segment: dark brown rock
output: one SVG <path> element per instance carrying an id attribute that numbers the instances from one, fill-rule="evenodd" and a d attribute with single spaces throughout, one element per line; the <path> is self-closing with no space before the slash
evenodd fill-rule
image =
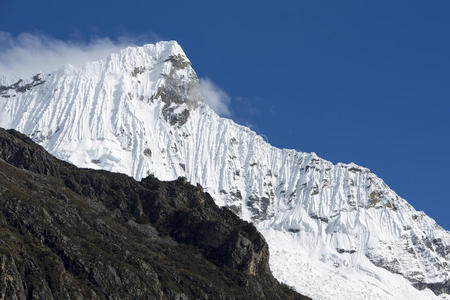
<path id="1" fill-rule="evenodd" d="M 184 178 L 171 182 L 162 182 L 153 177 L 145 178 L 140 182 L 121 174 L 77 168 L 50 155 L 19 132 L 0 129 L 0 299 L 293 299 L 307 299 L 276 281 L 271 274 L 268 263 L 269 255 L 268 246 L 254 226 L 241 220 L 228 210 L 217 207 L 209 194 L 203 193 L 201 187 L 188 184 Z"/>

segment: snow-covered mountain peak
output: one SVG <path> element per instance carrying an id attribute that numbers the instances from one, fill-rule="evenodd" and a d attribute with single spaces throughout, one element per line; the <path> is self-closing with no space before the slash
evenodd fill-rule
<path id="1" fill-rule="evenodd" d="M 0 87 L 0 97 L 4 99 L 20 97 L 31 99 L 41 106 L 45 105 L 46 110 L 57 106 L 56 102 L 60 103 L 70 103 L 72 108 L 78 105 L 81 109 L 73 119 L 64 118 L 64 112 L 77 113 L 73 110 L 59 111 L 59 120 L 73 124 L 87 119 L 90 128 L 104 123 L 93 117 L 105 118 L 92 112 L 98 110 L 99 106 L 115 110 L 108 113 L 115 113 L 124 108 L 135 110 L 136 108 L 132 103 L 137 100 L 148 105 L 149 112 L 153 103 L 161 103 L 159 108 L 164 119 L 172 125 L 183 125 L 189 116 L 189 111 L 199 106 L 201 101 L 198 79 L 188 59 L 177 42 L 171 41 L 145 45 L 141 47 L 128 47 L 105 58 L 87 63 L 80 67 L 68 65 L 51 74 L 36 74 L 30 79 L 10 79 L 3 77 Z M 33 131 L 33 137 L 42 142 L 61 129 L 62 124 L 53 120 L 49 128 L 41 128 Z M 0 124 L 5 127 L 15 127 L 24 128 L 31 125 L 29 121 L 25 123 L 24 119 L 13 118 L 7 122 L 3 120 Z M 102 128 L 101 132 L 89 130 L 84 132 L 94 138 L 104 135 L 106 128 Z M 43 115 L 39 120 L 40 124 L 47 121 Z M 118 132 L 126 131 L 126 127 L 121 127 Z"/>
<path id="2" fill-rule="evenodd" d="M 106 58 L 77 67 L 66 67 L 52 74 L 39 74 L 29 80 L 0 83 L 0 126 L 14 128 L 28 135 L 56 156 L 80 166 L 121 172 L 139 179 L 151 174 L 163 180 L 171 180 L 183 175 L 193 184 L 199 183 L 212 195 L 217 204 L 227 207 L 246 220 L 254 222 L 267 239 L 271 250 L 271 269 L 280 280 L 317 299 L 351 298 L 356 299 L 437 299 L 429 289 L 420 291 L 413 287 L 430 288 L 439 295 L 450 292 L 450 235 L 425 214 L 418 212 L 368 169 L 354 164 L 334 164 L 319 157 L 315 154 L 275 148 L 250 129 L 220 117 L 202 102 L 198 79 L 182 49 L 176 42 L 161 42 L 154 45 L 127 48 Z"/>
<path id="3" fill-rule="evenodd" d="M 126 68 L 128 68 L 133 65 L 138 65 L 150 61 L 152 62 L 157 61 L 163 61 L 168 59 L 171 57 L 179 57 L 190 64 L 189 60 L 181 47 L 176 41 L 162 41 L 154 44 L 147 44 L 140 46 L 130 46 L 110 53 L 99 59 L 86 62 L 78 66 L 73 66 L 69 60 L 66 64 L 55 70 L 49 73 L 71 72 L 77 69 L 81 71 L 100 65 L 111 62 L 117 66 L 121 65 Z M 20 78 L 12 74 L 0 74 L 0 82 L 4 85 L 8 83 L 12 84 L 18 80 L 28 81 L 31 78 Z M 44 72 L 36 72 L 36 74 L 42 73 Z"/>

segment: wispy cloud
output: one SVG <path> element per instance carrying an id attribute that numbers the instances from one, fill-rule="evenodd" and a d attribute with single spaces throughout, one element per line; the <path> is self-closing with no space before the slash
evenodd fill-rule
<path id="1" fill-rule="evenodd" d="M 44 34 L 38 33 L 22 33 L 17 35 L 13 35 L 7 32 L 0 31 L 0 75 L 13 76 L 24 78 L 30 77 L 40 72 L 46 73 L 54 71 L 65 65 L 70 64 L 74 66 L 80 66 L 89 61 L 100 59 L 123 48 L 131 45 L 142 44 L 158 40 L 157 36 L 153 34 L 145 36 L 133 37 L 128 36 L 115 39 L 107 37 L 97 38 L 93 38 L 88 41 L 72 40 L 60 40 Z M 200 91 L 206 104 L 207 104 L 220 115 L 230 117 L 231 113 L 230 107 L 231 97 L 210 79 L 211 78 L 200 78 Z"/>
<path id="2" fill-rule="evenodd" d="M 230 108 L 231 100 L 230 96 L 218 86 L 209 78 L 200 78 L 200 91 L 203 97 L 204 102 L 210 106 L 215 112 L 222 116 L 226 116 L 231 117 L 231 112 Z"/>
<path id="3" fill-rule="evenodd" d="M 44 34 L 36 33 L 22 33 L 15 36 L 7 32 L 0 31 L 0 75 L 24 77 L 28 77 L 40 72 L 49 72 L 54 71 L 67 64 L 79 66 L 88 61 L 94 60 L 102 58 L 127 46 L 152 39 L 154 42 L 155 35 L 150 38 L 122 38 L 112 39 L 107 37 L 93 38 L 88 41 L 77 41 L 73 40 L 65 41 L 53 38 Z"/>

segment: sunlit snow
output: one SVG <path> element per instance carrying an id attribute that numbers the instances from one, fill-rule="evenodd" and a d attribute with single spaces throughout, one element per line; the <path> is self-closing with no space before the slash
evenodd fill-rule
<path id="1" fill-rule="evenodd" d="M 0 125 L 17 129 L 31 137 L 54 155 L 78 166 L 125 173 L 138 179 L 153 174 L 164 181 L 184 176 L 193 184 L 201 184 L 213 197 L 218 205 L 229 207 L 245 219 L 253 222 L 266 238 L 271 250 L 270 267 L 279 280 L 316 299 L 440 299 L 430 289 L 418 290 L 407 280 L 431 283 L 448 281 L 450 272 L 450 235 L 422 212 L 418 212 L 368 169 L 352 164 L 333 164 L 310 153 L 275 148 L 251 130 L 219 116 L 203 102 L 202 96 L 195 94 L 189 103 L 166 103 L 161 100 L 170 83 L 173 89 L 196 91 L 198 80 L 180 46 L 175 42 L 161 42 L 156 44 L 124 49 L 104 59 L 89 63 L 79 68 L 68 66 L 54 73 L 40 75 L 43 83 L 22 91 L 12 88 L 0 90 Z M 0 84 L 5 87 L 14 84 L 12 80 L 2 79 Z M 162 116 L 168 111 L 172 119 Z"/>

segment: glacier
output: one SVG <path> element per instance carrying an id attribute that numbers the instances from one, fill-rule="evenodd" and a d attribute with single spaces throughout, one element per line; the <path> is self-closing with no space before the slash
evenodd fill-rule
<path id="1" fill-rule="evenodd" d="M 200 184 L 215 200 L 218 205 L 227 207 L 245 220 L 253 222 L 266 239 L 270 248 L 270 266 L 276 278 L 315 299 L 450 299 L 450 234 L 422 211 L 417 211 L 368 169 L 354 164 L 334 164 L 311 153 L 273 147 L 252 130 L 220 116 L 204 103 L 197 76 L 183 50 L 175 40 L 136 47 L 130 47 L 79 67 L 68 65 L 52 73 L 38 74 L 29 79 L 0 76 L 0 127 L 13 128 L 26 134 L 52 154 L 77 166 L 125 173 L 139 180 L 151 174 L 162 180 L 172 180 L 181 176 L 194 184 Z"/>

